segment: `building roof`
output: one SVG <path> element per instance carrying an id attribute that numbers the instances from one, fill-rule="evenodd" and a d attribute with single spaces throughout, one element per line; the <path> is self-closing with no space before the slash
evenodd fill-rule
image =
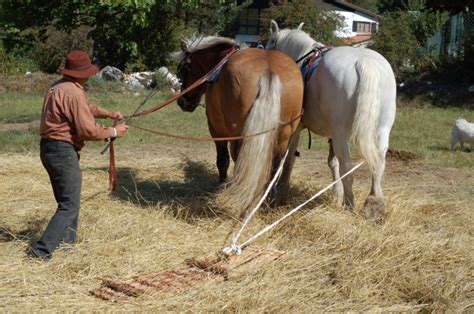
<path id="1" fill-rule="evenodd" d="M 353 4 L 346 2 L 342 0 L 315 0 L 315 3 L 317 3 L 321 5 L 327 9 L 342 9 L 353 12 L 357 11 L 377 19 L 377 20 L 381 20 L 381 16 L 368 10 L 362 8 Z"/>
<path id="2" fill-rule="evenodd" d="M 343 39 L 344 44 L 349 45 L 353 45 L 357 43 L 364 42 L 372 39 L 372 34 L 357 34 L 357 35 Z"/>

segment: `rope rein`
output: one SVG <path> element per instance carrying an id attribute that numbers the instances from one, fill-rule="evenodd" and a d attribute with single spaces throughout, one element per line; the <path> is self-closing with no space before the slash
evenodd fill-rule
<path id="1" fill-rule="evenodd" d="M 235 237 L 234 237 L 230 246 L 223 249 L 223 252 L 228 255 L 234 253 L 239 256 L 242 250 L 250 243 L 273 228 L 294 213 L 332 187 L 340 181 L 360 167 L 366 161 L 362 161 L 355 166 L 342 176 L 338 180 L 334 181 L 326 187 L 298 206 L 289 212 L 273 223 L 267 226 L 257 233 L 241 244 L 237 246 L 237 240 L 241 235 L 244 228 L 248 223 L 250 219 L 255 213 L 258 208 L 266 197 L 269 191 L 275 183 L 277 177 L 279 176 L 278 171 L 281 171 L 280 167 L 268 187 L 264 195 L 258 204 L 258 207 L 256 207 L 246 219 L 243 225 Z M 280 164 L 281 169 L 283 164 Z"/>
<path id="2" fill-rule="evenodd" d="M 252 134 L 238 136 L 222 137 L 192 137 L 181 135 L 170 133 L 163 131 L 155 129 L 150 129 L 135 125 L 129 123 L 128 125 L 137 129 L 157 134 L 162 136 L 180 139 L 186 140 L 203 141 L 226 141 L 239 140 L 252 137 L 258 136 L 277 130 L 279 127 L 288 125 L 302 117 L 303 112 L 296 117 L 286 122 L 280 122 L 280 126 L 275 127 L 264 131 Z"/>

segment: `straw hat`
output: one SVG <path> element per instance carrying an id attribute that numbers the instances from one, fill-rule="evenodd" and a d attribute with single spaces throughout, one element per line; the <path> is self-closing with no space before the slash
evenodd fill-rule
<path id="1" fill-rule="evenodd" d="M 83 79 L 84 78 L 88 78 L 96 74 L 100 70 L 96 65 L 92 64 L 88 54 L 83 51 L 71 51 L 67 56 L 66 61 L 65 68 L 61 70 L 61 74 L 77 78 Z"/>

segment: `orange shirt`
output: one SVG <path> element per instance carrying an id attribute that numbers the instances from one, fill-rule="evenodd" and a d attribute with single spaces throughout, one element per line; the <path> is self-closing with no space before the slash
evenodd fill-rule
<path id="1" fill-rule="evenodd" d="M 95 118 L 106 117 L 107 111 L 98 107 L 90 107 L 83 87 L 79 83 L 63 78 L 53 84 L 47 93 L 44 99 L 42 113 L 40 128 L 40 136 L 44 139 L 58 140 L 68 142 L 74 145 L 79 150 L 84 146 L 86 140 L 100 140 L 108 138 L 113 134 L 112 129 L 101 126 L 95 122 Z"/>

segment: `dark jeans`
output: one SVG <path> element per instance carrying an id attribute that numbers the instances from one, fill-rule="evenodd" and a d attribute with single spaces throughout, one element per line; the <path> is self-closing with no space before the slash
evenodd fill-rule
<path id="1" fill-rule="evenodd" d="M 55 199 L 58 205 L 57 209 L 42 236 L 32 247 L 35 255 L 42 257 L 50 257 L 61 241 L 62 242 L 73 244 L 76 240 L 76 234 L 80 204 L 80 199 L 82 180 L 81 171 L 79 165 L 79 154 L 75 149 L 73 145 L 66 142 L 42 139 L 40 145 L 40 155 L 42 163 L 49 175 Z"/>

